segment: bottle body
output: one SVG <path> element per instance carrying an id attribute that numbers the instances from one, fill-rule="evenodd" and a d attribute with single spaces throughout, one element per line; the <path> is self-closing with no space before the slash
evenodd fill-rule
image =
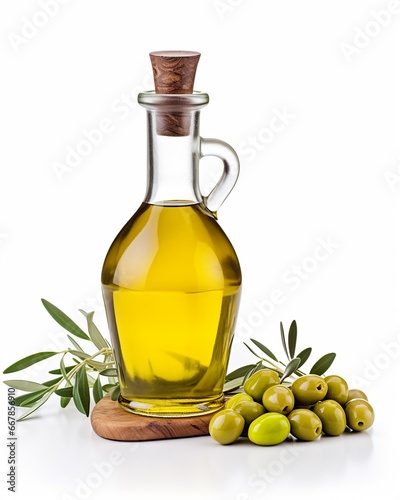
<path id="1" fill-rule="evenodd" d="M 137 413 L 164 416 L 184 416 L 215 411 L 223 405 L 223 387 L 240 296 L 241 282 L 240 266 L 234 249 L 214 217 L 201 203 L 185 203 L 172 205 L 155 205 L 144 203 L 115 239 L 105 260 L 102 276 L 103 293 L 118 367 L 121 387 L 120 404 L 126 409 Z"/>
<path id="2" fill-rule="evenodd" d="M 113 242 L 104 262 L 102 274 L 102 287 L 121 388 L 119 403 L 124 409 L 138 414 L 173 417 L 194 415 L 218 410 L 224 403 L 223 388 L 240 296 L 241 272 L 236 254 L 229 240 L 217 222 L 215 213 L 236 182 L 239 166 L 236 154 L 228 145 L 215 139 L 202 139 L 199 134 L 199 112 L 208 102 L 208 94 L 163 95 L 151 93 L 139 93 L 139 103 L 146 108 L 148 121 L 148 178 L 146 194 L 143 203 Z M 224 171 L 219 182 L 207 197 L 202 196 L 199 186 L 199 163 L 201 158 L 208 155 L 220 157 L 224 164 Z"/>

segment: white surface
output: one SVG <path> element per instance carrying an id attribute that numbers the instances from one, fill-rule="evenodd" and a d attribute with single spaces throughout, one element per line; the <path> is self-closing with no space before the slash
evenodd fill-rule
<path id="1" fill-rule="evenodd" d="M 107 329 L 99 289 L 99 274 L 108 245 L 142 200 L 145 184 L 145 111 L 134 104 L 137 92 L 151 87 L 148 51 L 173 48 L 201 51 L 196 88 L 210 93 L 210 105 L 202 111 L 201 135 L 225 139 L 238 151 L 242 162 L 241 179 L 219 213 L 219 221 L 237 250 L 242 266 L 244 282 L 240 316 L 230 369 L 254 359 L 241 342 L 252 335 L 280 353 L 279 320 L 288 326 L 295 317 L 299 327 L 299 347 L 314 346 L 313 359 L 332 350 L 338 354 L 333 371 L 364 387 L 376 409 L 377 419 L 372 431 L 305 444 L 293 443 L 269 449 L 243 444 L 223 448 L 208 438 L 134 444 L 107 442 L 94 435 L 87 419 L 71 410 L 61 411 L 54 403 L 18 427 L 18 490 L 15 496 L 20 499 L 147 498 L 159 497 L 230 499 L 287 498 L 399 499 L 397 475 L 399 435 L 395 425 L 400 406 L 391 389 L 399 374 L 400 173 L 399 32 L 400 13 L 384 14 L 382 10 L 400 10 L 395 1 L 340 0 L 335 2 L 306 1 L 208 0 L 200 2 L 150 0 L 145 2 L 90 0 L 65 2 L 47 23 L 39 1 L 2 0 L 0 4 L 2 78 L 0 84 L 1 128 L 1 217 L 0 226 L 2 332 L 1 367 L 35 351 L 64 347 L 61 331 L 40 305 L 41 296 L 53 302 L 83 326 L 78 307 L 96 311 L 96 321 L 103 332 Z M 53 168 L 54 161 L 64 163 L 68 148 L 74 148 L 98 124 L 108 131 L 81 164 L 58 178 Z M 26 20 L 45 23 L 25 43 L 17 42 Z M 49 359 L 39 371 L 27 370 L 26 377 L 42 380 L 53 365 Z M 347 61 L 343 49 L 343 43 L 359 45 Z M 303 267 L 304 277 L 297 280 L 292 276 L 295 264 Z M 333 242 L 329 252 L 318 250 L 321 240 Z M 2 419 L 5 423 L 6 389 L 2 387 Z M 260 140 L 257 152 L 249 141 L 260 134 Z M 266 130 L 273 123 L 280 128 L 273 136 Z M 3 466 L 6 459 L 4 422 Z M 280 295 L 279 304 L 266 301 Z M 103 479 L 95 466 L 103 464 Z M 122 103 L 125 93 L 132 108 Z M 285 112 L 284 122 L 273 120 Z M 78 490 L 84 482 L 92 488 Z M 211 173 L 203 182 L 210 186 Z"/>

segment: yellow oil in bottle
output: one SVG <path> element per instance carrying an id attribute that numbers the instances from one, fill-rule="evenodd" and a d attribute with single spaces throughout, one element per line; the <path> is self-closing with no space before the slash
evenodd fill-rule
<path id="1" fill-rule="evenodd" d="M 177 416 L 216 411 L 223 403 L 222 391 L 239 300 L 241 283 L 240 267 L 233 247 L 213 216 L 200 204 L 164 206 L 143 203 L 138 211 L 126 225 L 112 244 L 104 263 L 102 276 L 103 292 L 121 384 L 120 404 L 127 410 L 142 414 Z"/>

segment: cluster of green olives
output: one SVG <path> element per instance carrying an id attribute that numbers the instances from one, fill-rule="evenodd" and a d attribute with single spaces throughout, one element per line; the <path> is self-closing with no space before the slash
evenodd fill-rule
<path id="1" fill-rule="evenodd" d="M 250 376 L 244 385 L 244 393 L 234 395 L 227 402 L 224 409 L 215 414 L 211 419 L 209 425 L 209 433 L 220 444 L 231 444 L 241 436 L 247 436 L 251 442 L 260 445 L 275 445 L 285 441 L 289 434 L 300 440 L 309 441 L 317 439 L 322 433 L 332 436 L 340 435 L 348 428 L 354 431 L 363 431 L 371 427 L 374 421 L 374 411 L 365 393 L 357 389 L 348 390 L 348 384 L 342 377 L 335 375 L 323 377 L 311 374 L 299 377 L 290 386 L 281 384 L 278 374 L 274 370 L 263 369 Z"/>

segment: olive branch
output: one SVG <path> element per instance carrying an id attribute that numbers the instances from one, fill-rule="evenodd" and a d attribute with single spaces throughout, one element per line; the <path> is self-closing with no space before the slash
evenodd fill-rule
<path id="1" fill-rule="evenodd" d="M 60 404 L 63 409 L 72 401 L 79 412 L 89 416 L 90 410 L 90 388 L 96 404 L 107 392 L 111 391 L 111 399 L 116 400 L 120 394 L 114 355 L 110 344 L 102 335 L 93 321 L 94 312 L 79 311 L 86 317 L 88 335 L 70 318 L 58 308 L 46 300 L 42 299 L 43 304 L 47 311 L 58 324 L 75 337 L 90 343 L 95 352 L 91 354 L 86 352 L 81 346 L 71 335 L 66 334 L 72 346 L 65 350 L 40 352 L 28 356 L 14 363 L 4 370 L 4 374 L 18 372 L 48 358 L 58 355 L 60 356 L 59 367 L 49 371 L 49 375 L 57 375 L 57 377 L 41 383 L 25 380 L 5 380 L 5 384 L 16 389 L 28 393 L 16 397 L 13 403 L 17 406 L 30 408 L 16 420 L 21 421 L 37 410 L 54 394 L 60 397 Z M 102 382 L 102 377 L 106 377 L 106 383 Z"/>
<path id="2" fill-rule="evenodd" d="M 243 366 L 226 375 L 224 390 L 225 393 L 234 393 L 242 390 L 244 384 L 249 377 L 257 371 L 264 369 L 270 369 L 276 371 L 280 378 L 280 383 L 282 383 L 287 379 L 292 381 L 294 377 L 304 376 L 306 373 L 298 369 L 306 363 L 309 358 L 312 351 L 311 347 L 306 348 L 295 355 L 297 342 L 297 323 L 293 319 L 288 332 L 287 341 L 282 322 L 280 324 L 280 331 L 282 344 L 284 352 L 288 360 L 287 364 L 280 361 L 270 349 L 256 339 L 249 339 L 262 354 L 258 353 L 244 341 L 244 344 L 249 350 L 254 355 L 260 360 L 256 363 Z M 309 371 L 309 374 L 322 375 L 327 371 L 334 361 L 336 354 L 332 352 L 324 355 L 316 361 Z"/>

